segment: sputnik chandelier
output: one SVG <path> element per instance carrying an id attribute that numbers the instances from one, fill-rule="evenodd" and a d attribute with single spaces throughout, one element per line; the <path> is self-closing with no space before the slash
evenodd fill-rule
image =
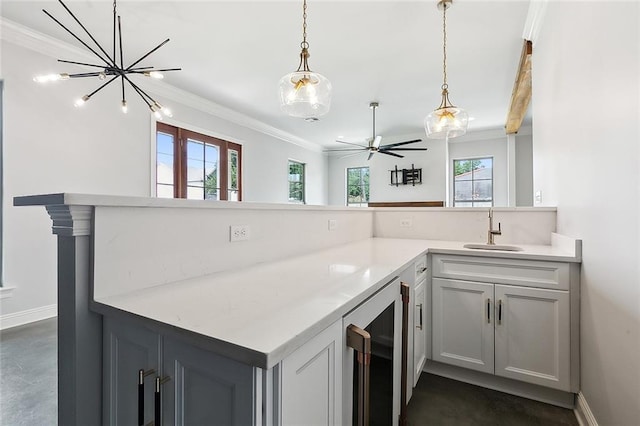
<path id="1" fill-rule="evenodd" d="M 302 118 L 308 121 L 317 121 L 319 117 L 325 114 L 329 111 L 331 100 L 331 84 L 329 80 L 321 74 L 311 71 L 308 64 L 308 59 L 310 55 L 308 50 L 309 44 L 307 41 L 307 1 L 303 0 L 303 38 L 300 45 L 301 49 L 299 66 L 297 70 L 282 77 L 279 83 L 279 94 L 281 109 L 290 116 Z"/>
<path id="2" fill-rule="evenodd" d="M 88 30 L 62 1 L 58 0 L 60 3 L 96 46 L 97 51 L 43 8 L 43 12 L 59 25 L 92 53 L 100 60 L 98 64 L 86 63 L 58 59 L 59 62 L 84 66 L 96 69 L 89 72 L 71 74 L 67 73 L 53 74 L 35 77 L 34 81 L 41 83 L 78 78 L 95 77 L 105 82 L 92 92 L 83 96 L 74 103 L 78 108 L 86 103 L 89 99 L 112 82 L 120 79 L 122 92 L 121 107 L 122 112 L 126 113 L 128 109 L 125 93 L 125 82 L 129 84 L 147 105 L 156 118 L 161 121 L 163 114 L 170 117 L 171 113 L 169 109 L 161 105 L 129 78 L 133 75 L 139 75 L 159 79 L 163 78 L 162 72 L 178 71 L 182 68 L 157 69 L 152 66 L 135 66 L 170 41 L 167 39 L 135 61 L 126 67 L 124 63 L 122 41 L 121 18 L 117 13 L 116 0 L 113 1 L 113 48 L 112 55 L 109 55 Z M 116 44 L 118 40 L 118 51 Z"/>
<path id="3" fill-rule="evenodd" d="M 424 122 L 426 133 L 428 138 L 437 139 L 448 139 L 463 135 L 466 133 L 468 122 L 468 114 L 464 109 L 454 106 L 450 101 L 447 80 L 447 43 L 446 20 L 446 12 L 451 6 L 454 0 L 440 0 L 437 5 L 438 9 L 443 12 L 443 77 L 441 105 L 433 111 L 425 118 Z"/>

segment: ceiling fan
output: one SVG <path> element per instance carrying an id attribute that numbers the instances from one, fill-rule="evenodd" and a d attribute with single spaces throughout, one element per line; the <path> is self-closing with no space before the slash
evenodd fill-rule
<path id="1" fill-rule="evenodd" d="M 335 141 L 340 143 L 357 146 L 359 148 L 328 149 L 323 152 L 350 152 L 355 151 L 354 154 L 357 154 L 361 152 L 369 152 L 367 160 L 370 160 L 376 152 L 400 158 L 404 158 L 404 156 L 393 151 L 426 151 L 428 148 L 406 148 L 401 146 L 417 143 L 422 141 L 422 139 L 417 139 L 413 140 L 382 145 L 381 144 L 382 137 L 380 135 L 376 135 L 375 118 L 376 110 L 379 106 L 379 102 L 371 102 L 368 106 L 372 109 L 373 121 L 373 135 L 368 141 L 368 145 L 364 145 L 356 143 L 339 140 Z"/>

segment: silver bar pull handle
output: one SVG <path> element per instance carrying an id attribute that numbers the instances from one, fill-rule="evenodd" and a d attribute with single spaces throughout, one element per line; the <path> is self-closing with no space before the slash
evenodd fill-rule
<path id="1" fill-rule="evenodd" d="M 144 426 L 144 381 L 145 377 L 155 373 L 154 369 L 147 370 L 141 369 L 138 372 L 138 426 Z"/>
<path id="2" fill-rule="evenodd" d="M 422 330 L 423 328 L 423 304 L 421 303 L 415 306 L 418 308 L 420 313 L 419 318 L 419 324 L 417 325 L 416 326 L 417 329 Z"/>
<path id="3" fill-rule="evenodd" d="M 370 383 L 371 342 L 371 337 L 368 332 L 352 324 L 347 327 L 347 346 L 352 348 L 357 352 L 358 375 L 358 392 L 357 423 L 358 426 L 369 426 L 369 405 Z"/>

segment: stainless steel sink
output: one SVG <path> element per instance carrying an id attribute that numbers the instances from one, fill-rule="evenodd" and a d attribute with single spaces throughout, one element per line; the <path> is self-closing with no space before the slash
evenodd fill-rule
<path id="1" fill-rule="evenodd" d="M 466 244 L 462 247 L 470 249 L 495 250 L 502 251 L 522 251 L 523 249 L 517 246 L 503 245 L 496 244 L 492 245 L 486 244 Z"/>

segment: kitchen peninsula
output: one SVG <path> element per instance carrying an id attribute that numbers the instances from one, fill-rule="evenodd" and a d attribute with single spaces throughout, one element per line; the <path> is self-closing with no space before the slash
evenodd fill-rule
<path id="1" fill-rule="evenodd" d="M 476 281 L 529 286 L 566 297 L 558 322 L 568 336 L 562 386 L 534 384 L 535 389 L 553 387 L 546 399 L 568 397 L 577 390 L 577 302 L 579 295 L 580 242 L 549 233 L 549 244 L 533 244 L 521 238 L 519 252 L 500 252 L 462 248 L 474 239 L 460 241 L 390 238 L 377 209 L 228 203 L 72 194 L 17 197 L 14 205 L 44 205 L 53 221 L 53 233 L 58 235 L 60 366 L 60 422 L 66 424 L 120 424 L 116 412 L 128 404 L 139 410 L 139 401 L 121 402 L 113 392 L 126 379 L 116 370 L 138 356 L 161 358 L 156 365 L 135 367 L 157 378 L 155 387 L 166 386 L 175 403 L 164 403 L 163 422 L 179 424 L 200 409 L 189 404 L 207 403 L 205 395 L 187 401 L 190 385 L 197 391 L 216 375 L 232 389 L 215 391 L 218 400 L 207 401 L 237 424 L 290 424 L 296 415 L 286 402 L 305 402 L 304 392 L 291 396 L 286 365 L 316 343 L 319 347 L 309 358 L 322 354 L 329 375 L 320 400 L 327 402 L 327 424 L 349 423 L 351 407 L 347 408 L 342 372 L 347 367 L 343 318 L 389 291 L 399 300 L 400 282 L 426 283 L 425 300 L 411 310 L 411 330 L 417 318 L 426 319 L 425 353 L 431 359 L 431 284 L 433 269 L 440 271 L 437 279 L 458 279 L 472 267 L 480 269 Z M 245 225 L 250 239 L 230 242 L 231 225 Z M 463 271 L 429 266 L 435 255 L 453 265 L 463 265 Z M 117 352 L 133 341 L 143 351 Z M 151 402 L 138 413 L 147 421 L 152 414 Z M 417 229 L 421 211 L 411 213 Z M 137 377 L 132 378 L 132 396 L 136 394 Z M 142 383 L 153 389 L 153 380 L 143 378 Z M 487 308 L 490 323 L 498 321 Z M 539 214 L 530 208 L 523 215 Z M 173 371 L 184 372 L 179 381 Z M 203 373 L 199 383 L 195 373 Z"/>

